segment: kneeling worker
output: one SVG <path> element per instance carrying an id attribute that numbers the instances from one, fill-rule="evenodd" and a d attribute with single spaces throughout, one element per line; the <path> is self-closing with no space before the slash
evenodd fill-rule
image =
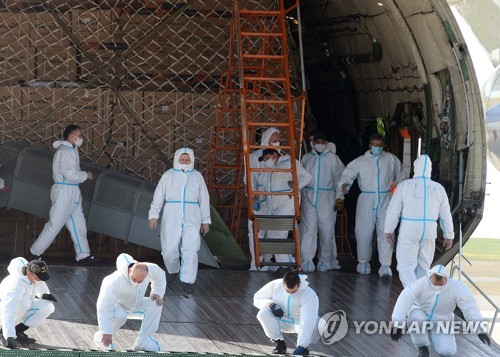
<path id="1" fill-rule="evenodd" d="M 294 271 L 285 274 L 283 279 L 277 279 L 270 282 L 260 289 L 254 296 L 254 306 L 260 309 L 257 315 L 257 318 L 261 324 L 267 337 L 277 344 L 272 353 L 281 354 L 285 354 L 287 348 L 282 333 L 298 333 L 297 346 L 293 353 L 295 355 L 309 355 L 308 348 L 310 344 L 319 340 L 321 331 L 318 331 L 318 323 L 322 320 L 321 330 L 327 327 L 325 322 L 318 316 L 319 302 L 317 295 L 308 285 L 307 276 L 301 275 Z"/>
<path id="2" fill-rule="evenodd" d="M 157 265 L 152 263 L 140 263 L 133 259 L 130 255 L 122 253 L 117 258 L 117 270 L 103 279 L 97 303 L 97 314 L 99 330 L 94 336 L 94 342 L 99 349 L 106 351 L 115 349 L 113 342 L 113 336 L 128 319 L 142 319 L 141 329 L 134 345 L 134 350 L 153 351 L 160 351 L 160 346 L 157 341 L 152 338 L 152 334 L 156 332 L 160 321 L 166 284 L 165 272 Z M 151 281 L 151 292 L 149 297 L 145 297 L 146 290 Z"/>
<path id="3" fill-rule="evenodd" d="M 49 280 L 48 267 L 42 260 L 35 260 L 28 262 L 25 258 L 19 257 L 12 260 L 7 268 L 9 274 L 0 284 L 0 316 L 2 331 L 5 341 L 6 348 L 13 348 L 17 347 L 16 342 L 23 343 L 34 343 L 35 339 L 28 337 L 25 332 L 29 328 L 38 326 L 45 319 L 55 311 L 53 302 L 57 302 L 56 298 L 51 294 L 45 281 Z"/>

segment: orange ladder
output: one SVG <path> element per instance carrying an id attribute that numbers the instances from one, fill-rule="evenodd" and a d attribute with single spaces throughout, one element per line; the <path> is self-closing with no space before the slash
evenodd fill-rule
<path id="1" fill-rule="evenodd" d="M 290 192 L 274 192 L 252 191 L 252 185 L 246 185 L 248 204 L 248 218 L 253 221 L 253 232 L 255 252 L 255 263 L 258 268 L 267 265 L 283 266 L 287 265 L 300 267 L 300 244 L 297 227 L 300 216 L 299 197 L 296 166 L 302 135 L 305 101 L 305 89 L 300 96 L 293 97 L 291 92 L 287 37 L 287 20 L 294 15 L 300 19 L 299 0 L 295 1 L 290 7 L 286 8 L 283 0 L 278 1 L 277 10 L 248 10 L 239 8 L 239 0 L 235 0 L 234 8 L 236 43 L 238 51 L 238 60 L 241 112 L 241 138 L 245 168 L 246 182 L 250 182 L 252 172 L 281 173 L 291 173 L 292 186 Z M 279 149 L 290 154 L 291 169 L 251 168 L 250 163 L 250 152 L 256 149 L 275 148 L 271 146 L 252 145 L 253 133 L 258 129 L 265 129 L 275 127 L 280 130 L 282 139 L 286 142 Z M 286 195 L 294 199 L 294 211 L 292 215 L 285 216 L 267 215 L 255 215 L 253 209 L 253 197 Z M 295 262 L 286 263 L 270 262 L 261 262 L 261 254 L 291 254 L 295 256 Z M 259 238 L 258 231 L 290 231 L 293 238 L 279 239 L 271 237 Z M 302 106 L 298 123 L 294 113 L 294 106 L 298 101 Z M 300 128 L 297 134 L 297 124 Z"/>
<path id="2" fill-rule="evenodd" d="M 210 138 L 209 153 L 209 168 L 208 187 L 212 204 L 219 212 L 237 241 L 240 242 L 240 221 L 243 199 L 241 192 L 245 191 L 242 182 L 242 175 L 243 161 L 241 155 L 240 89 L 237 82 L 238 78 L 238 64 L 236 60 L 237 53 L 234 41 L 235 35 L 234 17 L 231 21 L 231 30 L 227 73 L 221 77 L 214 121 Z"/>

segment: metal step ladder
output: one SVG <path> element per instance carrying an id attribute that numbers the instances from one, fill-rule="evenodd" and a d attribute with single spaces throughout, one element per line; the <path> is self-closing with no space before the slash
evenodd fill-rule
<path id="1" fill-rule="evenodd" d="M 246 185 L 249 219 L 253 221 L 253 232 L 255 252 L 255 264 L 258 268 L 267 265 L 301 267 L 300 246 L 297 225 L 300 215 L 297 164 L 302 134 L 304 111 L 300 109 L 297 121 L 297 101 L 305 108 L 305 86 L 300 96 L 292 96 L 287 35 L 287 22 L 292 18 L 298 18 L 300 35 L 300 17 L 299 0 L 295 1 L 287 8 L 283 0 L 277 1 L 276 10 L 251 10 L 239 8 L 239 0 L 234 1 L 235 30 L 238 55 L 239 82 L 241 93 L 241 137 L 246 178 L 246 182 L 251 182 L 251 174 L 257 172 L 266 172 L 271 174 L 286 173 L 291 175 L 292 187 L 290 192 L 275 192 L 253 191 L 250 184 Z M 290 169 L 251 168 L 250 163 L 250 152 L 255 149 L 276 148 L 272 146 L 251 145 L 256 130 L 264 130 L 270 127 L 277 127 L 284 142 L 279 149 L 290 154 Z M 256 215 L 253 210 L 254 196 L 277 196 L 288 195 L 294 200 L 294 211 L 292 215 L 283 216 L 271 215 Z M 292 254 L 296 261 L 287 263 L 261 261 L 262 254 Z M 289 231 L 291 238 L 285 239 L 277 239 L 273 237 L 259 238 L 259 231 Z"/>

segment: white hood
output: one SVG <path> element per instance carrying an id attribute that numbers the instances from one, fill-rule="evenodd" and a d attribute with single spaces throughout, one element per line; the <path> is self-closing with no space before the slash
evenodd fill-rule
<path id="1" fill-rule="evenodd" d="M 414 162 L 414 177 L 421 177 L 423 176 L 429 178 L 431 177 L 432 165 L 432 163 L 428 155 L 421 155 L 421 156 L 417 158 Z"/>
<path id="2" fill-rule="evenodd" d="M 261 146 L 270 146 L 269 141 L 271 137 L 274 133 L 280 133 L 280 131 L 276 128 L 272 127 L 268 129 L 262 134 L 261 142 Z"/>
<path id="3" fill-rule="evenodd" d="M 116 261 L 116 266 L 118 271 L 120 271 L 123 276 L 128 280 L 130 280 L 129 278 L 129 274 L 128 269 L 129 271 L 129 265 L 133 263 L 134 263 L 138 262 L 128 254 L 124 253 L 123 253 L 118 256 L 118 257 Z"/>
<path id="4" fill-rule="evenodd" d="M 64 145 L 69 147 L 71 148 L 75 147 L 72 144 L 67 141 L 61 140 L 57 140 L 59 141 L 55 141 L 52 145 L 53 149 L 56 150 L 62 145 L 64 144 Z"/>
<path id="5" fill-rule="evenodd" d="M 443 276 L 447 278 L 448 278 L 448 274 L 446 268 L 442 265 L 437 265 L 430 269 L 427 274 L 428 278 L 429 278 L 434 274 L 442 275 Z"/>
<path id="6" fill-rule="evenodd" d="M 28 262 L 25 258 L 21 257 L 17 257 L 17 258 L 12 259 L 7 269 L 10 275 L 12 275 L 18 277 L 24 277 L 23 273 L 22 272 L 22 268 L 26 266 Z"/>
<path id="7" fill-rule="evenodd" d="M 189 165 L 187 170 L 185 171 L 191 171 L 194 169 L 194 165 L 195 159 L 194 152 L 191 148 L 183 147 L 185 148 L 178 149 L 175 153 L 174 157 L 173 168 L 176 170 L 181 170 L 180 166 L 179 159 L 182 154 L 187 154 L 189 155 L 191 159 L 191 163 Z"/>

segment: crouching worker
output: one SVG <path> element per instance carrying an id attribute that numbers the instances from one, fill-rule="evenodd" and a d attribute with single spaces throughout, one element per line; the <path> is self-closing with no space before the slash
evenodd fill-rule
<path id="1" fill-rule="evenodd" d="M 22 343 L 34 343 L 35 339 L 28 337 L 25 332 L 29 328 L 38 326 L 44 320 L 55 311 L 53 302 L 57 301 L 55 297 L 51 295 L 48 287 L 45 281 L 49 280 L 48 267 L 42 260 L 35 260 L 28 262 L 25 258 L 19 257 L 12 260 L 7 268 L 9 274 L 0 284 L 0 318 L 3 336 L 5 340 L 5 345 L 8 349 L 17 347 L 17 342 Z"/>
<path id="2" fill-rule="evenodd" d="M 486 326 L 484 322 L 476 300 L 469 288 L 460 281 L 449 278 L 444 265 L 435 265 L 425 276 L 407 285 L 401 293 L 398 298 L 392 314 L 392 319 L 394 327 L 391 337 L 393 341 L 397 341 L 402 337 L 404 325 L 407 325 L 413 343 L 419 350 L 418 357 L 428 357 L 431 345 L 440 356 L 454 356 L 457 352 L 457 345 L 455 339 L 455 332 L 452 323 L 454 319 L 454 311 L 457 306 L 461 309 L 466 321 L 476 326 L 478 337 L 481 342 L 490 345 L 490 339 L 485 330 Z M 432 336 L 429 340 L 429 331 Z"/>
<path id="3" fill-rule="evenodd" d="M 151 336 L 158 330 L 166 285 L 165 272 L 155 264 L 138 262 L 129 255 L 122 253 L 117 258 L 117 270 L 103 279 L 97 303 L 97 314 L 99 330 L 94 336 L 94 342 L 101 351 L 114 350 L 113 336 L 128 319 L 142 319 L 142 324 L 133 349 L 145 351 L 160 351 L 160 344 Z M 146 290 L 151 281 L 151 292 L 149 297 L 145 297 Z"/>
<path id="4" fill-rule="evenodd" d="M 254 296 L 254 306 L 260 309 L 257 315 L 257 318 L 261 324 L 267 337 L 277 345 L 272 353 L 281 354 L 286 354 L 287 347 L 283 337 L 282 333 L 298 333 L 297 346 L 293 352 L 294 355 L 309 355 L 308 348 L 310 344 L 319 340 L 326 327 L 326 322 L 318 316 L 319 302 L 317 295 L 309 286 L 305 275 L 299 275 L 296 271 L 285 273 L 283 279 L 277 279 L 270 282 L 260 289 Z M 320 324 L 320 330 L 317 329 Z"/>

